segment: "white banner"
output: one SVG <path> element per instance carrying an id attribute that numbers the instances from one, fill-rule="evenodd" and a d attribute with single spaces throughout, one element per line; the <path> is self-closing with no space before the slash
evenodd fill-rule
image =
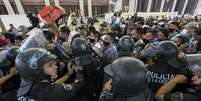
<path id="1" fill-rule="evenodd" d="M 0 18 L 6 30 L 9 30 L 10 27 L 9 24 L 13 24 L 15 28 L 16 27 L 17 28 L 22 25 L 27 26 L 31 26 L 31 25 L 27 17 L 25 16 L 27 15 L 0 15 Z"/>
<path id="2" fill-rule="evenodd" d="M 164 16 L 173 17 L 178 16 L 178 12 L 148 12 L 150 13 L 144 12 L 138 12 L 137 15 L 143 17 L 147 17 L 154 16 L 152 17 L 160 16 Z"/>
<path id="3" fill-rule="evenodd" d="M 160 16 L 164 16 L 173 17 L 178 16 L 178 12 L 137 12 L 137 14 L 138 16 L 146 18 L 152 16 L 153 17 Z M 112 15 L 113 17 L 113 13 L 106 13 L 105 16 L 106 22 L 110 22 L 111 20 Z M 122 13 L 122 15 L 121 16 L 125 18 L 129 17 L 129 18 L 133 16 L 135 14 L 133 13 Z"/>

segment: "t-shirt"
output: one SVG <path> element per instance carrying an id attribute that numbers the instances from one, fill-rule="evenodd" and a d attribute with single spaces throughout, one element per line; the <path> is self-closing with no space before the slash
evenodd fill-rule
<path id="1" fill-rule="evenodd" d="M 154 93 L 164 84 L 170 80 L 176 76 L 174 75 L 180 74 L 184 74 L 182 70 L 181 72 L 181 70 L 170 67 L 168 64 L 164 63 L 155 63 L 157 64 L 150 65 L 147 67 L 148 71 L 147 72 L 147 76 L 149 84 L 150 85 L 148 85 L 152 92 Z"/>

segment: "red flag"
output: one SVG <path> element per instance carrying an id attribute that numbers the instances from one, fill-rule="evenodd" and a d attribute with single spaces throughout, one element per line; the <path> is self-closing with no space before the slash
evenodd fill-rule
<path id="1" fill-rule="evenodd" d="M 61 16 L 65 14 L 65 10 L 61 7 L 51 6 L 46 6 L 40 10 L 38 15 L 42 22 L 43 22 L 48 25 L 50 25 L 60 18 Z"/>

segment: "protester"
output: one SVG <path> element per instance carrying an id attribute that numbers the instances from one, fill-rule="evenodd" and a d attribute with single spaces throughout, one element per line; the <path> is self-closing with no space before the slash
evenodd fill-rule
<path id="1" fill-rule="evenodd" d="M 139 57 L 141 51 L 144 49 L 145 45 L 144 41 L 143 41 L 142 37 L 143 31 L 142 33 L 142 28 L 138 26 L 134 27 L 135 26 L 130 26 L 128 29 L 128 35 L 130 35 L 133 39 L 135 44 L 134 48 L 134 52 L 133 52 L 135 56 L 135 57 Z"/>

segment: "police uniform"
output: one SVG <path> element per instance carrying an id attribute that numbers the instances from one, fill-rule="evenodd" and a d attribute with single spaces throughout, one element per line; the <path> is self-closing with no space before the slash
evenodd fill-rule
<path id="1" fill-rule="evenodd" d="M 71 84 L 51 84 L 50 79 L 49 81 L 50 77 L 47 75 L 46 75 L 43 69 L 44 64 L 45 64 L 56 59 L 56 56 L 52 54 L 48 51 L 44 49 L 38 48 L 30 48 L 25 50 L 17 56 L 15 63 L 16 61 L 16 67 L 19 74 L 21 78 L 21 82 L 20 87 L 17 93 L 18 101 L 57 101 L 55 100 L 61 101 L 65 101 L 69 99 L 74 96 L 74 95 L 79 89 L 82 85 L 82 81 L 83 79 L 82 74 L 77 75 L 77 78 L 75 78 L 79 81 Z"/>
<path id="2" fill-rule="evenodd" d="M 157 64 L 150 65 L 146 68 L 148 69 L 147 74 L 148 79 L 149 83 L 149 87 L 154 94 L 155 94 L 160 87 L 168 81 L 172 79 L 172 77 L 173 79 L 175 75 L 180 74 L 184 74 L 186 73 L 182 70 L 174 68 L 166 63 L 160 62 L 155 63 Z M 180 67 L 183 68 L 185 67 Z"/>
<path id="3" fill-rule="evenodd" d="M 27 87 L 31 87 L 30 88 L 27 94 L 23 95 L 19 95 L 19 93 L 18 94 L 18 101 L 66 101 L 74 96 L 76 92 L 80 88 L 80 84 L 79 83 L 75 83 L 70 85 L 71 84 L 54 84 L 54 85 L 47 81 L 43 81 L 34 83 L 30 86 L 26 86 L 25 84 L 23 88 L 21 85 L 21 89 L 18 92 L 25 92 L 21 90 L 26 90 Z M 23 81 L 21 82 L 25 82 L 27 81 Z"/>
<path id="4" fill-rule="evenodd" d="M 106 74 L 110 76 L 112 79 L 112 91 L 104 90 L 101 93 L 99 101 L 151 101 L 151 98 L 149 89 L 147 88 L 147 84 L 148 82 L 146 76 L 146 70 L 145 66 L 140 60 L 130 57 L 121 57 L 116 60 L 111 64 L 106 66 L 104 70 Z"/>
<path id="5" fill-rule="evenodd" d="M 101 63 L 101 56 L 100 56 L 93 50 L 92 45 L 88 42 L 86 38 L 80 37 L 79 37 L 72 39 L 71 44 L 71 46 L 72 52 L 75 57 L 75 62 L 76 66 L 81 67 L 80 69 L 82 69 L 84 78 L 84 85 L 79 92 L 75 95 L 77 96 L 70 101 L 97 101 L 100 94 L 103 82 L 103 69 Z"/>
<path id="6" fill-rule="evenodd" d="M 156 58 L 157 58 L 157 62 L 155 64 L 151 65 L 150 65 L 146 68 L 148 69 L 147 74 L 149 83 L 149 87 L 152 91 L 154 95 L 158 89 L 164 84 L 178 74 L 188 75 L 188 70 L 186 68 L 187 64 L 179 59 L 178 54 L 179 56 L 179 50 L 175 43 L 174 43 L 170 41 L 164 41 L 159 44 L 159 46 L 155 49 L 157 49 Z M 180 90 L 179 88 L 178 90 Z"/>
<path id="7" fill-rule="evenodd" d="M 184 91 L 180 92 L 171 93 L 167 95 L 165 95 L 164 100 L 165 101 L 200 101 L 201 97 L 201 85 L 199 84 L 197 85 L 193 84 L 189 81 L 187 84 L 189 85 Z M 201 55 L 199 54 L 188 54 L 186 57 L 188 62 L 188 66 L 191 71 L 194 74 L 198 74 L 198 76 L 201 72 L 201 62 L 200 64 Z"/>
<path id="8" fill-rule="evenodd" d="M 0 78 L 7 75 L 8 74 L 10 69 L 14 67 L 15 64 L 14 61 L 18 53 L 17 51 L 18 47 L 11 47 L 6 50 L 1 51 L 0 56 L 1 60 L 0 58 Z M 19 75 L 15 75 L 13 76 L 2 85 L 1 84 L 0 98 L 2 98 L 2 101 L 7 100 L 11 101 L 15 101 L 17 97 L 16 96 L 16 90 L 19 88 L 20 84 L 20 79 Z"/>

